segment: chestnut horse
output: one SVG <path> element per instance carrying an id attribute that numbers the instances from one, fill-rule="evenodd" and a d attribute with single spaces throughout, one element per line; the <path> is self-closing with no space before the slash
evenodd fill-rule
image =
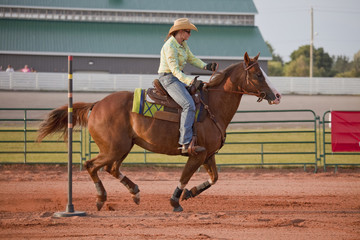
<path id="1" fill-rule="evenodd" d="M 179 128 L 178 123 L 170 122 L 148 117 L 132 112 L 133 98 L 133 92 L 122 91 L 114 93 L 95 103 L 73 103 L 73 125 L 87 126 L 92 137 L 100 150 L 97 156 L 85 162 L 85 167 L 93 180 L 98 194 L 96 204 L 99 211 L 107 200 L 107 194 L 103 185 L 98 176 L 98 170 L 103 168 L 127 187 L 135 203 L 140 204 L 140 191 L 137 185 L 119 171 L 120 165 L 131 150 L 134 144 L 153 152 L 171 155 L 180 155 L 178 140 L 179 136 Z M 214 184 L 218 179 L 217 167 L 215 161 L 215 154 L 222 146 L 225 139 L 225 131 L 237 110 L 243 94 L 256 95 L 261 100 L 266 99 L 269 104 L 279 104 L 281 96 L 270 84 L 265 73 L 260 67 L 258 63 L 259 54 L 251 60 L 246 52 L 243 62 L 230 66 L 223 71 L 217 73 L 211 81 L 205 85 L 209 98 L 208 109 L 209 113 L 203 122 L 196 123 L 198 145 L 206 147 L 206 151 L 189 157 L 182 172 L 179 183 L 170 199 L 174 211 L 183 211 L 178 200 L 186 200 L 196 196 Z M 38 141 L 40 141 L 49 134 L 62 130 L 66 139 L 68 106 L 62 106 L 50 112 L 48 118 L 40 125 Z M 189 190 L 185 187 L 194 173 L 202 164 L 210 176 L 209 180 Z"/>

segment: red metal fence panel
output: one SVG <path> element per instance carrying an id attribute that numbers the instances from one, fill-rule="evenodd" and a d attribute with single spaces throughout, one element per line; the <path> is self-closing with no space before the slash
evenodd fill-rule
<path id="1" fill-rule="evenodd" d="M 331 134 L 332 152 L 360 152 L 360 112 L 354 111 L 331 111 Z"/>

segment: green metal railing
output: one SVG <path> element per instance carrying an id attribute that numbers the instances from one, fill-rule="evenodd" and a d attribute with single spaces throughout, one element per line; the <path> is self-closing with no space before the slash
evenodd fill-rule
<path id="1" fill-rule="evenodd" d="M 237 111 L 234 119 L 246 119 L 243 117 L 249 113 L 252 117 L 247 119 L 262 119 L 263 120 L 233 120 L 230 124 L 225 145 L 217 155 L 216 159 L 218 166 L 237 166 L 241 165 L 256 166 L 291 166 L 295 165 L 304 167 L 311 166 L 316 170 L 322 158 L 325 172 L 328 165 L 337 167 L 342 165 L 359 166 L 360 164 L 354 160 L 360 153 L 333 153 L 330 148 L 331 140 L 331 131 L 325 125 L 330 122 L 325 120 L 330 111 L 324 113 L 322 122 L 313 110 L 270 110 L 268 111 Z M 41 143 L 36 143 L 36 133 L 40 122 L 52 108 L 0 108 L 0 163 L 67 163 L 67 148 L 62 139 L 47 138 Z M 125 161 L 126 164 L 133 164 L 182 165 L 186 163 L 187 158 L 181 157 L 172 158 L 168 156 L 153 153 L 135 146 L 134 150 L 130 152 L 130 161 Z M 98 148 L 85 128 L 74 132 L 73 153 L 76 157 L 74 163 L 82 165 L 83 161 L 91 159 L 92 155 L 98 153 Z M 301 119 L 286 119 L 289 114 L 299 114 Z M 350 162 L 343 161 L 348 157 L 353 157 Z M 264 117 L 263 114 L 270 114 L 271 118 Z"/>
<path id="2" fill-rule="evenodd" d="M 261 136 L 258 141 L 227 141 L 226 144 L 235 144 L 240 146 L 245 145 L 257 145 L 260 151 L 256 152 L 225 153 L 221 152 L 217 155 L 242 155 L 259 156 L 261 160 L 257 163 L 251 162 L 231 163 L 219 164 L 222 165 L 257 165 L 261 166 L 272 165 L 303 165 L 305 170 L 307 165 L 312 165 L 317 170 L 318 155 L 317 116 L 312 110 L 268 110 L 264 111 L 237 111 L 237 114 L 243 114 L 250 113 L 255 115 L 264 114 L 262 113 L 272 114 L 272 116 L 276 116 L 281 119 L 273 120 L 232 121 L 230 125 L 240 125 L 242 130 L 244 126 L 250 124 L 261 124 L 264 129 L 273 129 L 272 124 L 286 124 L 290 125 L 285 128 L 281 127 L 277 130 L 267 131 L 231 131 L 227 133 L 228 136 L 233 134 L 242 136 L 246 135 L 257 136 Z M 308 114 L 307 119 L 290 120 L 286 120 L 282 114 L 300 113 L 303 115 Z M 272 149 L 266 150 L 267 147 L 274 146 L 286 146 L 286 150 L 281 150 Z M 278 159 L 281 155 L 287 158 L 285 161 L 271 160 L 266 159 L 274 156 Z M 306 140 L 299 141 L 297 135 L 299 134 L 303 134 L 307 135 Z M 299 162 L 292 159 L 295 155 L 302 156 L 307 156 L 301 158 Z M 306 127 L 297 129 L 298 124 L 310 124 Z M 302 151 L 294 151 L 294 149 L 298 149 L 300 145 L 304 146 Z M 295 126 L 295 129 L 291 130 L 290 129 Z M 254 116 L 257 120 L 259 117 Z M 268 139 L 265 141 L 261 139 Z M 284 136 L 287 136 L 286 140 Z M 290 147 L 296 145 L 296 147 Z"/>
<path id="3" fill-rule="evenodd" d="M 326 127 L 327 124 L 328 126 L 331 122 L 330 120 L 326 120 L 326 118 L 330 119 L 329 118 L 331 111 L 327 111 L 323 114 L 322 123 L 322 138 L 323 136 L 322 143 L 323 143 L 321 156 L 323 159 L 324 171 L 327 171 L 327 167 L 332 166 L 336 167 L 335 168 L 335 172 L 337 172 L 338 166 L 360 166 L 360 152 L 332 152 L 331 147 L 331 128 L 330 126 Z M 354 164 L 354 161 L 355 157 L 356 159 Z"/>
<path id="4" fill-rule="evenodd" d="M 45 163 L 62 163 L 62 161 L 55 161 L 57 162 L 49 161 L 57 154 L 59 159 L 64 154 L 64 163 L 66 163 L 65 155 L 67 155 L 66 145 L 62 139 L 52 140 L 43 140 L 41 144 L 36 142 L 37 127 L 44 118 L 33 117 L 29 117 L 29 113 L 37 112 L 37 115 L 44 115 L 53 108 L 0 108 L 0 117 L 10 113 L 16 117 L 4 118 L 0 118 L 0 133 L 12 133 L 16 135 L 16 133 L 22 133 L 22 137 L 14 136 L 14 140 L 7 140 L 0 136 L 0 156 L 2 155 L 11 156 L 10 159 L 0 161 L 0 163 L 24 163 L 28 164 Z M 83 129 L 76 131 L 74 139 L 72 144 L 76 146 L 73 155 L 78 155 L 80 160 L 73 163 L 82 165 L 83 157 Z M 38 155 L 50 155 L 49 160 L 43 161 L 36 160 L 39 159 Z M 58 148 L 48 148 L 47 145 L 51 143 L 52 147 L 54 143 L 62 145 Z M 33 157 L 35 158 L 29 161 L 29 157 Z M 12 123 L 7 125 L 6 122 Z M 63 145 L 64 150 L 61 149 Z M 19 157 L 20 154 L 23 157 Z"/>
<path id="5" fill-rule="evenodd" d="M 304 129 L 290 130 L 286 128 L 282 130 L 272 131 L 228 131 L 226 136 L 228 136 L 223 149 L 218 153 L 216 159 L 218 166 L 233 166 L 244 165 L 259 166 L 282 165 L 299 165 L 304 166 L 304 170 L 309 165 L 313 166 L 317 172 L 318 152 L 318 143 L 317 126 L 318 118 L 312 110 L 268 110 L 266 111 L 237 111 L 237 114 L 245 114 L 249 113 L 254 114 L 272 113 L 280 118 L 282 118 L 281 114 L 297 113 L 310 115 L 307 119 L 299 120 L 288 120 L 280 119 L 276 120 L 246 121 L 232 121 L 230 125 L 240 125 L 241 129 L 243 125 L 254 124 L 270 125 L 275 124 L 292 124 L 298 127 L 297 124 L 302 123 L 310 124 L 310 127 Z M 148 157 L 154 155 L 154 153 L 144 150 L 140 151 L 133 151 L 129 154 L 143 154 L 143 161 L 132 162 L 139 164 L 185 164 L 187 159 L 170 162 L 147 161 Z M 303 145 L 306 150 L 300 151 L 282 151 L 266 150 L 266 147 L 273 145 Z M 240 136 L 244 135 L 263 136 L 267 136 L 268 141 L 232 141 L 230 135 L 235 135 Z M 242 145 L 248 145 L 259 146 L 259 151 L 244 152 L 231 150 L 231 152 L 227 151 L 226 148 L 231 145 L 238 145 L 240 149 Z M 293 134 L 294 136 L 292 140 L 282 141 L 275 141 L 268 137 L 275 134 L 280 135 L 286 135 Z M 98 151 L 94 150 L 94 143 L 89 135 L 88 153 L 90 154 L 86 157 L 91 158 L 91 154 L 98 154 Z M 277 156 L 282 155 L 288 157 L 288 160 L 278 161 L 267 161 L 268 156 Z M 309 139 L 305 141 L 296 141 L 296 134 L 307 134 Z M 240 159 L 244 156 L 249 156 L 252 158 L 259 156 L 261 160 L 255 161 L 252 159 L 248 161 Z M 293 161 L 293 155 L 308 155 L 300 161 Z M 228 156 L 236 156 L 236 161 L 229 160 Z M 216 127 L 213 131 L 217 131 Z"/>

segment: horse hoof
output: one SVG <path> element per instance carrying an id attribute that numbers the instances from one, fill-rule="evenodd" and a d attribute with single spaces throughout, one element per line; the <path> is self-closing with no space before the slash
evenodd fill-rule
<path id="1" fill-rule="evenodd" d="M 104 204 L 104 202 L 96 202 L 96 206 L 98 211 L 100 211 Z"/>
<path id="2" fill-rule="evenodd" d="M 179 203 L 177 199 L 177 201 L 172 198 L 170 199 L 170 203 L 173 208 L 173 212 L 182 212 L 183 210 L 183 209 Z"/>
<path id="3" fill-rule="evenodd" d="M 173 212 L 182 212 L 183 210 L 183 208 L 179 205 L 178 207 L 174 207 Z"/>
<path id="4" fill-rule="evenodd" d="M 139 192 L 133 195 L 132 196 L 134 202 L 138 205 L 140 204 L 140 193 Z"/>

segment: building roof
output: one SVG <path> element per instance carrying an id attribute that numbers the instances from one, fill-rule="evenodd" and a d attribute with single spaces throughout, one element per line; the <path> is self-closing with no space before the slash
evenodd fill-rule
<path id="1" fill-rule="evenodd" d="M 180 1 L 158 0 L 84 0 L 54 0 L 50 1 L 46 0 L 0 0 L 0 5 L 26 6 L 41 7 L 70 8 L 93 9 L 111 9 L 136 10 L 163 11 L 198 12 L 206 12 L 249 13 L 256 14 L 257 10 L 252 0 L 184 0 Z"/>
<path id="2" fill-rule="evenodd" d="M 157 58 L 160 56 L 160 50 L 164 42 L 164 39 L 171 25 L 167 24 L 114 23 L 82 22 L 14 20 L 4 19 L 0 19 L 0 53 L 19 54 L 60 55 L 66 55 L 70 54 L 82 56 L 144 57 Z M 257 26 L 221 26 L 197 25 L 199 32 L 193 31 L 188 43 L 191 49 L 196 56 L 204 58 L 233 59 L 242 59 L 243 55 L 247 51 L 250 56 L 254 56 L 261 52 L 260 59 L 270 60 L 271 55 Z"/>

